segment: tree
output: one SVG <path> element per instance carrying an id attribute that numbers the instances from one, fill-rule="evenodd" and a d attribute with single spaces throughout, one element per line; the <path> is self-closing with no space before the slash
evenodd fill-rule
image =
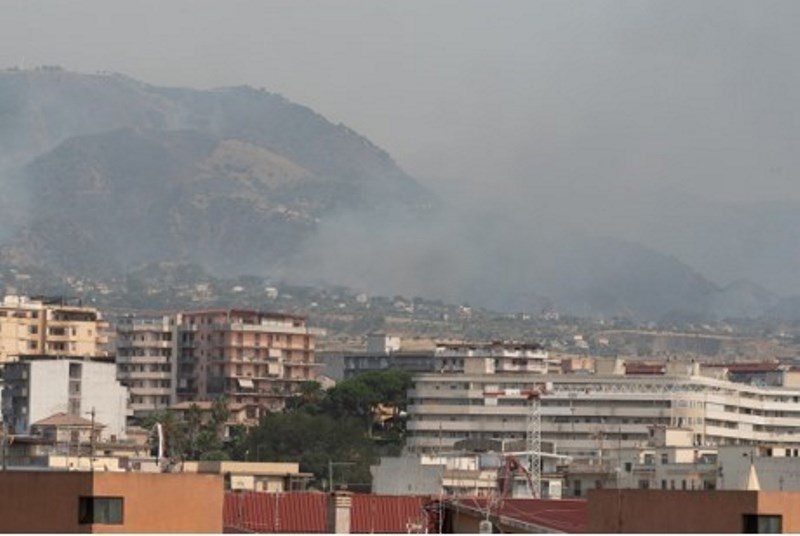
<path id="1" fill-rule="evenodd" d="M 370 482 L 369 466 L 377 461 L 377 450 L 375 444 L 367 438 L 359 421 L 351 417 L 338 418 L 328 414 L 312 414 L 302 410 L 294 410 L 283 413 L 272 413 L 264 417 L 259 425 L 248 432 L 244 440 L 236 448 L 234 455 L 236 459 L 255 459 L 259 461 L 295 461 L 300 463 L 301 469 L 314 474 L 317 486 L 327 477 L 329 461 L 345 461 L 355 465 L 340 468 L 339 475 L 344 479 L 351 482 Z"/>
<path id="2" fill-rule="evenodd" d="M 407 392 L 412 383 L 410 374 L 404 371 L 395 370 L 371 371 L 342 382 L 328 391 L 324 404 L 326 410 L 336 416 L 350 416 L 363 420 L 370 432 L 374 423 L 375 410 L 379 404 L 394 408 L 396 415 L 407 408 Z"/>

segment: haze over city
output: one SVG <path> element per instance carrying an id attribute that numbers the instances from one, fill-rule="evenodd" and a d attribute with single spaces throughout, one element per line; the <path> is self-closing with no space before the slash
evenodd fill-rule
<path id="1" fill-rule="evenodd" d="M 563 266 L 592 264 L 600 254 L 612 273 L 621 265 L 674 263 L 675 280 L 685 280 L 693 271 L 720 288 L 744 280 L 781 298 L 800 293 L 800 279 L 792 267 L 800 247 L 789 228 L 796 222 L 800 191 L 792 174 L 796 166 L 798 38 L 794 28 L 800 8 L 793 2 L 604 2 L 387 2 L 139 2 L 133 4 L 92 1 L 40 3 L 3 2 L 1 67 L 53 65 L 81 73 L 118 72 L 155 86 L 210 88 L 247 85 L 277 93 L 351 128 L 388 152 L 401 168 L 444 201 L 421 229 L 408 222 L 341 214 L 324 219 L 306 251 L 270 271 L 282 277 L 362 286 L 371 291 L 429 295 L 511 309 L 540 307 L 545 297 L 577 311 L 610 313 L 627 309 L 663 313 L 672 305 L 585 303 L 581 295 L 609 277 L 564 272 Z M 720 315 L 759 312 L 770 306 L 736 291 L 734 311 L 705 303 L 688 308 Z M 520 288 L 539 299 L 508 303 Z M 497 259 L 507 276 L 488 276 Z"/>
<path id="2" fill-rule="evenodd" d="M 0 533 L 699 533 L 800 532 L 800 192 L 796 178 L 800 116 L 800 3 L 795 1 L 539 0 L 0 0 Z"/>

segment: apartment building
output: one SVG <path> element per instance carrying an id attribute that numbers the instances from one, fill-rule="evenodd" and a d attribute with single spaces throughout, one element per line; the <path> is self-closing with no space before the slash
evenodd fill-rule
<path id="1" fill-rule="evenodd" d="M 24 355 L 51 355 L 80 357 L 87 356 L 93 357 L 109 355 L 105 347 L 108 342 L 107 331 L 108 326 L 97 309 L 67 302 L 63 299 L 30 298 L 21 296 L 7 295 L 0 304 L 0 363 L 6 363 Z"/>
<path id="2" fill-rule="evenodd" d="M 127 389 L 116 380 L 116 368 L 115 363 L 73 358 L 32 358 L 24 357 L 19 361 L 6 364 L 4 372 L 5 385 L 2 394 L 2 410 L 4 423 L 11 434 L 29 435 L 33 424 L 59 413 L 90 419 L 93 411 L 95 422 L 103 425 L 101 436 L 105 439 L 125 438 L 128 397 Z"/>
<path id="3" fill-rule="evenodd" d="M 701 376 L 699 365 L 691 363 L 667 363 L 664 375 L 627 374 L 621 360 L 606 363 L 598 360 L 595 374 L 547 374 L 498 371 L 491 358 L 466 358 L 463 372 L 447 372 L 417 375 L 409 395 L 408 447 L 422 451 L 451 448 L 457 441 L 468 438 L 524 438 L 530 407 L 526 392 L 535 389 L 544 392 L 540 398 L 542 439 L 554 443 L 558 452 L 576 459 L 595 458 L 604 447 L 631 448 L 646 445 L 650 438 L 650 426 L 657 425 L 691 430 L 693 444 L 699 446 L 717 446 L 735 444 L 795 444 L 800 426 L 800 389 L 769 387 L 730 382 L 722 377 Z"/>
<path id="4" fill-rule="evenodd" d="M 181 320 L 181 314 L 143 317 L 129 316 L 119 318 L 116 324 L 116 347 L 117 379 L 130 390 L 130 406 L 135 416 L 169 407 L 177 402 L 176 390 L 177 376 L 178 330 Z"/>
<path id="5" fill-rule="evenodd" d="M 435 368 L 438 373 L 457 373 L 465 371 L 468 363 L 472 370 L 481 370 L 487 374 L 510 373 L 519 373 L 542 374 L 560 371 L 560 360 L 552 359 L 543 347 L 534 343 L 524 343 L 504 341 L 496 341 L 488 343 L 440 343 L 435 346 Z"/>
<path id="6" fill-rule="evenodd" d="M 178 325 L 179 334 L 177 360 L 177 401 L 208 400 L 223 396 L 231 402 L 243 403 L 254 408 L 280 410 L 284 408 L 287 399 L 297 394 L 303 382 L 315 379 L 319 365 L 315 361 L 315 337 L 323 332 L 307 327 L 304 317 L 283 314 L 244 310 L 212 310 L 184 313 Z"/>

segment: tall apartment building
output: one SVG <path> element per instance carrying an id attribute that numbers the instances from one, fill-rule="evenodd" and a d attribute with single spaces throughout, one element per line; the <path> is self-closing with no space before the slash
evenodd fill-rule
<path id="1" fill-rule="evenodd" d="M 524 392 L 532 388 L 547 389 L 541 399 L 542 439 L 554 443 L 559 453 L 579 458 L 593 458 L 608 445 L 620 448 L 637 447 L 648 444 L 652 424 L 691 430 L 694 444 L 701 446 L 718 446 L 736 444 L 796 444 L 800 428 L 800 389 L 767 387 L 730 382 L 722 377 L 703 377 L 697 364 L 667 363 L 665 375 L 628 375 L 620 363 L 597 367 L 596 374 L 536 374 L 520 372 L 497 371 L 489 358 L 466 358 L 463 372 L 449 372 L 417 375 L 409 395 L 408 447 L 422 451 L 433 451 L 451 448 L 457 441 L 468 438 L 524 438 L 530 408 Z"/>
<path id="2" fill-rule="evenodd" d="M 315 378 L 318 365 L 315 361 L 315 336 L 322 332 L 307 327 L 304 317 L 282 314 L 244 310 L 213 310 L 184 313 L 179 324 L 177 387 L 178 401 L 205 400 L 224 396 L 231 402 L 243 403 L 255 408 L 282 410 L 288 398 L 297 394 L 301 383 Z"/>
<path id="3" fill-rule="evenodd" d="M 102 318 L 97 309 L 80 305 L 72 305 L 61 299 L 35 299 L 19 296 L 5 296 L 0 306 L 0 364 L 12 361 L 19 356 L 32 355 L 70 356 L 79 357 L 87 356 L 96 357 L 108 355 L 105 346 L 108 342 L 106 331 L 108 325 Z"/>
<path id="4" fill-rule="evenodd" d="M 181 320 L 181 314 L 143 317 L 128 316 L 117 319 L 116 325 L 116 349 L 117 379 L 130 390 L 130 406 L 134 415 L 167 408 L 176 403 L 178 326 Z"/>
<path id="5" fill-rule="evenodd" d="M 104 425 L 100 434 L 105 438 L 125 438 L 128 395 L 127 389 L 116 380 L 116 368 L 114 363 L 68 358 L 23 358 L 19 361 L 6 364 L 4 372 L 5 385 L 2 394 L 2 410 L 4 423 L 12 433 L 24 435 L 30 433 L 30 426 L 54 414 L 63 413 L 88 419 L 94 409 L 96 423 Z"/>

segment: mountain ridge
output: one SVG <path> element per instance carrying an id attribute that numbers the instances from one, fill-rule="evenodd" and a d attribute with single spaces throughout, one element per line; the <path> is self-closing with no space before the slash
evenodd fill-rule
<path id="1" fill-rule="evenodd" d="M 0 263 L 19 266 L 45 266 L 57 273 L 105 276 L 128 272 L 132 267 L 165 260 L 200 264 L 212 271 L 234 274 L 281 273 L 392 292 L 427 293 L 460 302 L 473 301 L 504 309 L 531 310 L 552 303 L 563 309 L 591 315 L 626 315 L 655 319 L 665 315 L 756 316 L 780 309 L 777 296 L 754 284 L 715 285 L 686 258 L 693 251 L 654 247 L 643 234 L 602 232 L 609 229 L 566 233 L 546 217 L 534 227 L 500 207 L 449 205 L 401 169 L 388 153 L 345 125 L 331 123 L 310 108 L 268 91 L 244 86 L 211 90 L 157 87 L 118 74 L 85 75 L 51 68 L 38 71 L 0 71 L 0 182 L 6 219 L 1 230 Z"/>

